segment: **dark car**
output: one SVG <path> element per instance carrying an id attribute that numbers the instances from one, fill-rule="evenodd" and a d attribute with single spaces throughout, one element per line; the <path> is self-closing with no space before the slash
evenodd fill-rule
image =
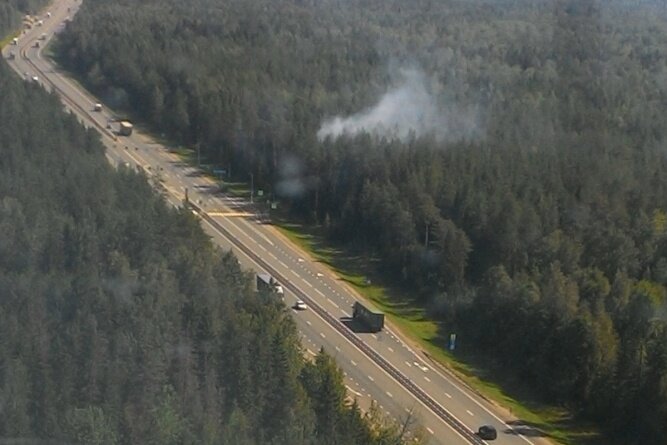
<path id="1" fill-rule="evenodd" d="M 477 433 L 480 438 L 486 440 L 495 440 L 497 437 L 497 433 L 496 428 L 490 425 L 483 425 L 478 429 L 478 433 Z"/>

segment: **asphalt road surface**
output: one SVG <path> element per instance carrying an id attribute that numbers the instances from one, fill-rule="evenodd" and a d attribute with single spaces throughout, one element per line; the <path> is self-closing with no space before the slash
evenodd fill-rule
<path id="1" fill-rule="evenodd" d="M 250 202 L 221 194 L 216 183 L 200 173 L 196 168 L 184 164 L 176 154 L 137 129 L 130 137 L 116 136 L 115 114 L 105 107 L 100 111 L 93 111 L 96 103 L 100 102 L 75 81 L 59 71 L 42 53 L 44 45 L 64 26 L 64 22 L 75 14 L 81 2 L 76 0 L 56 0 L 48 10 L 52 16 L 47 18 L 46 9 L 38 15 L 44 24 L 21 32 L 17 45 L 10 44 L 2 50 L 3 56 L 27 82 L 35 82 L 60 95 L 66 108 L 75 113 L 84 125 L 97 129 L 107 149 L 107 157 L 112 164 L 142 170 L 173 205 L 182 205 L 186 194 L 203 226 L 215 243 L 234 252 L 243 266 L 256 271 L 267 271 L 279 280 L 285 289 L 285 303 L 289 308 L 298 299 L 304 299 L 309 305 L 308 310 L 292 312 L 303 338 L 303 345 L 307 354 L 314 354 L 322 347 L 334 356 L 345 373 L 349 393 L 365 408 L 375 399 L 387 416 L 403 421 L 411 413 L 423 427 L 430 444 L 449 444 L 485 443 L 472 433 L 482 424 L 494 425 L 498 432 L 497 444 L 518 445 L 547 443 L 541 434 L 465 387 L 460 381 L 433 363 L 422 353 L 416 350 L 390 325 L 377 334 L 354 332 L 343 323 L 350 317 L 352 304 L 360 298 L 346 284 L 323 265 L 311 259 L 270 226 Z M 10 52 L 16 55 L 10 60 Z"/>

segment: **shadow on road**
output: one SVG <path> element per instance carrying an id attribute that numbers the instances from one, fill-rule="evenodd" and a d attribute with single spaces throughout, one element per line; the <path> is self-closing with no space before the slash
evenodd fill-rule
<path id="1" fill-rule="evenodd" d="M 528 437 L 547 437 L 548 435 L 542 431 L 530 422 L 520 420 L 508 421 L 507 424 L 512 427 L 504 430 L 504 434 L 521 435 Z"/>

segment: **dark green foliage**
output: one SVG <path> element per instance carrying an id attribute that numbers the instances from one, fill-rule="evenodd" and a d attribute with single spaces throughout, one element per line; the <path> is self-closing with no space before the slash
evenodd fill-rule
<path id="1" fill-rule="evenodd" d="M 667 436 L 665 385 L 667 369 L 662 359 L 667 301 L 667 168 L 665 124 L 667 40 L 665 11 L 659 2 L 576 0 L 439 1 L 365 0 L 359 2 L 276 0 L 116 1 L 89 0 L 60 43 L 60 59 L 115 106 L 130 108 L 184 144 L 199 144 L 207 159 L 227 167 L 244 180 L 251 171 L 256 185 L 278 193 L 292 216 L 325 226 L 332 239 L 381 259 L 382 271 L 416 294 L 449 329 L 454 327 L 467 341 L 515 379 L 533 386 L 544 398 L 603 421 L 605 427 L 626 433 L 627 443 L 648 443 Z M 355 113 L 371 106 L 396 83 L 390 67 L 406 60 L 425 71 L 431 94 L 459 119 L 447 138 L 414 134 L 402 141 L 363 134 L 319 141 L 316 134 L 324 118 Z M 14 226 L 30 217 L 10 201 L 3 210 Z M 8 260 L 18 270 L 31 259 L 29 250 Z M 29 237 L 18 228 L 12 249 L 25 247 Z M 87 252 L 85 231 L 75 238 L 77 251 Z M 648 396 L 653 406 L 640 409 Z M 247 395 L 237 395 L 241 408 Z"/>
<path id="2" fill-rule="evenodd" d="M 14 29 L 18 29 L 21 22 L 22 15 L 27 13 L 32 14 L 36 14 L 40 9 L 49 2 L 46 0 L 3 0 L 0 4 L 0 36 L 2 36 Z"/>
<path id="3" fill-rule="evenodd" d="M 146 178 L 126 168 L 112 169 L 103 154 L 103 147 L 95 133 L 80 126 L 75 117 L 64 113 L 58 98 L 16 78 L 2 62 L 0 72 L 0 320 L 0 437 L 11 441 L 50 439 L 61 443 L 108 444 L 280 444 L 309 445 L 323 443 L 323 431 L 334 434 L 332 444 L 379 444 L 379 439 L 369 433 L 359 440 L 359 430 L 369 432 L 373 425 L 349 402 L 336 404 L 336 414 L 349 423 L 335 423 L 333 433 L 324 419 L 316 416 L 321 393 L 311 393 L 299 377 L 314 365 L 305 363 L 295 325 L 282 304 L 253 292 L 250 277 L 242 272 L 234 256 L 217 251 L 188 210 L 170 208 L 148 185 Z M 325 390 L 345 394 L 340 371 L 328 357 L 328 367 L 316 371 L 317 378 L 329 382 Z"/>

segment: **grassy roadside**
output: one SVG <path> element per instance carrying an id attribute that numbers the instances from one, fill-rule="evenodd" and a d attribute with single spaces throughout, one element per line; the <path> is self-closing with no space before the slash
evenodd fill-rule
<path id="1" fill-rule="evenodd" d="M 310 254 L 313 259 L 326 265 L 334 271 L 338 277 L 384 312 L 392 324 L 396 326 L 436 362 L 455 374 L 466 384 L 481 395 L 508 410 L 508 415 L 515 417 L 525 423 L 536 427 L 546 433 L 552 442 L 564 445 L 592 445 L 600 443 L 595 427 L 587 424 L 572 422 L 570 413 L 565 409 L 532 402 L 530 395 L 520 400 L 490 380 L 482 377 L 484 373 L 469 364 L 465 363 L 446 351 L 445 342 L 439 333 L 441 327 L 438 322 L 428 319 L 425 310 L 404 297 L 397 298 L 397 290 L 374 284 L 380 282 L 375 266 L 375 261 L 352 255 L 327 243 L 317 229 L 286 222 L 274 222 L 275 226 L 284 236 Z"/>
<path id="2" fill-rule="evenodd" d="M 13 37 L 13 36 L 10 35 L 6 37 L 1 39 L 0 40 L 0 48 L 3 48 L 9 44 Z"/>
<path id="3" fill-rule="evenodd" d="M 20 36 L 20 32 L 14 32 L 2 38 L 0 38 L 0 48 L 4 48 L 5 46 L 9 45 L 13 38 Z"/>

